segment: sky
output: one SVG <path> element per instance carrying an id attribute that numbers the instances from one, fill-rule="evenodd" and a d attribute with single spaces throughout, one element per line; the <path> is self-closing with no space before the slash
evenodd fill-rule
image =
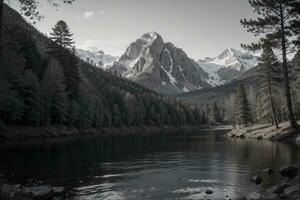
<path id="1" fill-rule="evenodd" d="M 76 46 L 80 48 L 92 50 L 100 49 L 107 53 L 115 56 L 119 56 L 123 54 L 130 43 L 133 42 L 147 32 L 154 31 L 160 34 L 163 38 L 165 42 L 171 42 L 176 46 L 183 49 L 191 58 L 198 59 L 208 57 L 215 57 L 221 53 L 225 49 L 230 47 L 240 49 L 240 44 L 252 42 L 256 39 L 240 25 L 239 19 L 253 17 L 253 14 L 247 0 L 75 0 L 74 4 L 70 6 L 61 5 L 56 9 L 50 6 L 46 0 L 40 0 L 39 8 L 41 13 L 44 15 L 44 19 L 35 25 L 39 30 L 45 33 L 49 33 L 57 21 L 63 19 L 68 24 L 76 42 Z"/>

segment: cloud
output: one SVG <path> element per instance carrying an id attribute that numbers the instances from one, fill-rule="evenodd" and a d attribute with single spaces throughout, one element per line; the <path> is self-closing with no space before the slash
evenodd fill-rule
<path id="1" fill-rule="evenodd" d="M 94 12 L 92 11 L 87 11 L 83 13 L 83 18 L 87 19 L 91 18 L 94 14 Z"/>

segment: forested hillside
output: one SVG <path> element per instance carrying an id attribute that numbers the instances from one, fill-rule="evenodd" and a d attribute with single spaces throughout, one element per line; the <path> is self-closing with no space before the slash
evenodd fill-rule
<path id="1" fill-rule="evenodd" d="M 104 71 L 81 60 L 75 55 L 75 51 L 73 47 L 72 33 L 64 21 L 59 21 L 53 29 L 49 39 L 24 20 L 20 14 L 5 5 L 4 10 L 2 45 L 3 50 L 0 60 L 0 123 L 2 128 L 6 126 L 35 126 L 64 125 L 72 127 L 96 128 L 107 127 L 154 125 L 201 125 L 207 121 L 200 107 L 189 104 L 184 104 L 172 98 L 165 97 L 136 84 Z"/>

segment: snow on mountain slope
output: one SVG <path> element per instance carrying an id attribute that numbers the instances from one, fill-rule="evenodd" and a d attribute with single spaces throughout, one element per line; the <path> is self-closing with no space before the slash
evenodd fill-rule
<path id="1" fill-rule="evenodd" d="M 222 85 L 231 81 L 237 78 L 247 71 L 254 67 L 259 63 L 257 57 L 245 51 L 237 50 L 232 48 L 228 48 L 219 55 L 218 57 L 210 59 L 199 60 L 198 63 L 201 68 L 208 73 L 210 78 L 208 82 L 214 86 Z"/>
<path id="2" fill-rule="evenodd" d="M 170 95 L 186 92 L 205 87 L 210 87 L 213 86 L 206 81 L 209 78 L 207 73 L 203 71 L 195 61 L 189 58 L 183 50 L 176 47 L 171 43 L 165 43 L 160 35 L 154 32 L 150 32 L 145 34 L 134 42 L 130 44 L 126 51 L 114 64 L 114 65 L 109 69 L 120 74 L 123 76 L 157 92 Z"/>
<path id="3" fill-rule="evenodd" d="M 80 49 L 76 49 L 77 55 L 82 59 L 87 62 L 95 64 L 95 65 L 104 69 L 114 64 L 113 63 L 119 58 L 117 57 L 106 54 L 102 51 L 96 51 L 98 52 L 86 50 Z"/>

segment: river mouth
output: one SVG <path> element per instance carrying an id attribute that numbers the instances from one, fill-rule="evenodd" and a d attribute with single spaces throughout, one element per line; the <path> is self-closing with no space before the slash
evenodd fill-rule
<path id="1" fill-rule="evenodd" d="M 249 178 L 265 168 L 278 169 L 285 165 L 295 165 L 300 164 L 300 151 L 299 147 L 274 142 L 227 138 L 225 130 L 196 130 L 169 134 L 165 133 L 149 136 L 137 135 L 102 138 L 82 138 L 47 142 L 35 142 L 28 144 L 5 144 L 1 146 L 0 155 L 0 169 L 12 183 L 25 184 L 30 180 L 39 180 L 46 184 L 63 187 L 74 196 L 74 199 L 97 199 L 106 200 L 110 199 L 119 200 L 148 199 L 152 200 L 161 199 L 236 199 L 251 191 L 259 191 L 265 188 L 278 183 L 280 177 L 264 175 L 264 185 L 259 187 L 249 184 Z M 206 194 L 211 190 L 213 194 Z"/>

